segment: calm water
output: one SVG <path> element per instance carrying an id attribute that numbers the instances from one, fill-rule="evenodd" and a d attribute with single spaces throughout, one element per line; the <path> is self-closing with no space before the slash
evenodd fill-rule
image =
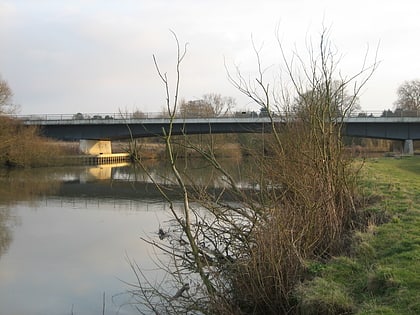
<path id="1" fill-rule="evenodd" d="M 169 219 L 167 205 L 147 179 L 147 175 L 132 167 L 105 167 L 98 168 L 77 167 L 71 168 L 52 168 L 0 173 L 0 314 L 16 315 L 25 314 L 85 314 L 102 314 L 103 294 L 106 302 L 105 314 L 136 314 L 127 291 L 129 287 L 125 282 L 132 282 L 136 279 L 127 260 L 135 260 L 146 273 L 152 274 L 155 266 L 152 261 L 153 250 L 139 238 L 146 236 L 157 237 L 158 228 Z M 196 180 L 216 185 L 223 185 L 223 181 L 210 179 L 206 166 L 197 167 Z M 158 180 L 168 181 L 166 168 L 156 168 L 152 175 Z M 240 176 L 234 163 L 233 172 Z"/>

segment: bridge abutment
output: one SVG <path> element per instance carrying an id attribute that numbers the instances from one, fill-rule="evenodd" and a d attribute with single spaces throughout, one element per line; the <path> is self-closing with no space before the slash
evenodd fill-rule
<path id="1" fill-rule="evenodd" d="M 113 154 L 112 153 L 111 141 L 107 140 L 93 140 L 81 139 L 79 143 L 81 153 L 92 155 Z"/>
<path id="2" fill-rule="evenodd" d="M 406 139 L 408 140 L 404 140 L 403 153 L 406 155 L 414 155 L 414 151 L 413 140 L 411 139 Z"/>

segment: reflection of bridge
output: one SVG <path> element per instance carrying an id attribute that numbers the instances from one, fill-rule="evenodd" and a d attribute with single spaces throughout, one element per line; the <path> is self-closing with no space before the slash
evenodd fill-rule
<path id="1" fill-rule="evenodd" d="M 45 136 L 67 141 L 81 140 L 81 146 L 84 151 L 96 154 L 105 153 L 110 153 L 110 140 L 160 136 L 169 133 L 170 120 L 166 118 L 160 118 L 147 115 L 143 118 L 125 117 L 119 114 L 109 115 L 92 115 L 87 118 L 83 116 L 59 115 L 46 115 L 21 117 L 25 124 L 40 126 Z M 343 135 L 354 137 L 376 138 L 398 140 L 404 141 L 405 153 L 413 153 L 413 140 L 420 140 L 420 117 L 386 117 L 370 115 L 359 115 L 355 117 L 345 117 L 344 122 Z M 190 134 L 251 133 L 270 131 L 270 118 L 262 117 L 254 113 L 243 113 L 238 117 L 211 117 L 189 118 L 177 118 L 173 120 L 172 129 L 172 135 Z M 286 123 L 284 119 L 280 117 L 274 117 L 275 123 Z"/>
<path id="2" fill-rule="evenodd" d="M 162 201 L 162 191 L 172 200 L 177 201 L 181 201 L 183 197 L 183 191 L 176 183 L 175 179 L 171 173 L 166 175 L 165 171 L 161 165 L 155 169 L 148 175 L 140 168 L 133 167 L 128 164 L 116 164 L 112 165 L 103 165 L 99 167 L 77 167 L 69 169 L 65 171 L 65 179 L 61 179 L 57 184 L 56 189 L 50 194 L 59 197 L 64 197 L 94 199 L 104 199 L 109 198 L 110 200 L 123 199 L 127 200 L 158 201 Z M 202 168 L 195 169 L 194 167 L 189 169 L 189 173 L 194 179 L 194 184 L 186 182 L 187 188 L 191 196 L 195 196 L 204 191 L 209 194 L 223 198 L 224 201 L 236 201 L 235 193 L 230 190 L 228 184 L 221 178 L 210 172 L 203 174 Z M 255 194 L 255 186 L 248 182 L 238 181 L 237 187 L 246 192 L 248 196 Z M 196 176 L 198 171 L 203 177 Z M 154 177 L 152 181 L 149 176 Z"/>

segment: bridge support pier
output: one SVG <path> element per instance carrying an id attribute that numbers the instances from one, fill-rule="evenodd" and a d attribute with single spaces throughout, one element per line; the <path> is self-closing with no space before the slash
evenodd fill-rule
<path id="1" fill-rule="evenodd" d="M 414 151 L 413 140 L 411 139 L 406 139 L 408 140 L 404 140 L 403 154 L 404 153 L 406 155 L 414 155 Z"/>
<path id="2" fill-rule="evenodd" d="M 81 139 L 79 144 L 80 150 L 82 153 L 92 155 L 112 154 L 111 141 L 106 140 L 93 140 Z"/>

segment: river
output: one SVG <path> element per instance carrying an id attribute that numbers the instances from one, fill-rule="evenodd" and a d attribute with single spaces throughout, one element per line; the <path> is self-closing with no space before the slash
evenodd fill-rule
<path id="1" fill-rule="evenodd" d="M 135 276 L 128 261 L 135 261 L 147 275 L 156 272 L 153 260 L 153 250 L 140 237 L 158 237 L 157 230 L 169 220 L 168 206 L 146 174 L 138 167 L 131 165 L 117 165 L 96 167 L 70 167 L 4 171 L 0 175 L 0 314 L 16 315 L 27 314 L 53 315 L 62 314 L 103 314 L 105 304 L 105 314 L 136 314 L 131 297 L 127 292 L 130 288 L 129 283 L 135 282 Z M 192 176 L 196 181 L 217 187 L 223 184 L 223 180 L 215 176 L 207 165 L 185 165 L 185 169 L 195 170 Z M 153 178 L 161 182 L 171 183 L 167 167 L 156 165 L 151 167 Z M 229 163 L 230 170 L 239 181 L 244 177 L 241 173 L 243 163 Z"/>

